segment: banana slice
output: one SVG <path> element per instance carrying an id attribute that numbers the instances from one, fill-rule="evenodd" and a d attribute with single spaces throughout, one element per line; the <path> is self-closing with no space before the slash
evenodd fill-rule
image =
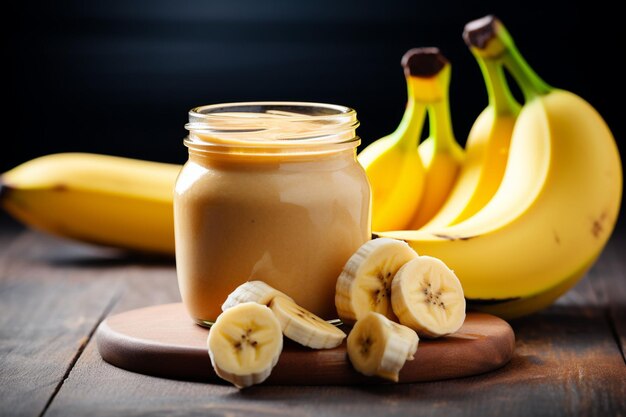
<path id="1" fill-rule="evenodd" d="M 466 305 L 462 286 L 455 274 L 439 259 L 427 256 L 421 256 L 405 264 L 397 273 L 393 279 L 391 292 L 393 310 L 401 323 L 415 330 L 420 336 L 431 337 L 438 337 L 453 333 L 459 329 L 464 322 Z"/>
<path id="2" fill-rule="evenodd" d="M 207 343 L 211 362 L 218 376 L 232 383 L 239 388 L 245 387 L 263 382 L 270 374 L 272 369 L 278 361 L 283 345 L 283 338 L 280 324 L 270 309 L 266 306 L 252 302 L 246 302 L 233 307 L 222 313 L 210 329 Z"/>
<path id="3" fill-rule="evenodd" d="M 355 254 L 347 262 L 336 283 L 335 305 L 339 316 L 344 322 L 353 323 L 362 317 L 370 311 L 378 312 L 393 320 L 396 320 L 391 304 L 390 291 L 392 279 L 401 266 L 419 255 L 405 242 L 398 240 L 386 238 L 379 238 L 367 242 L 359 248 Z"/>
<path id="4" fill-rule="evenodd" d="M 274 288 L 262 281 L 248 281 L 237 287 L 227 298 L 221 307 L 222 311 L 224 311 L 237 305 L 246 302 L 254 302 L 268 306 L 275 297 L 280 296 L 291 300 L 291 298 L 282 292 Z"/>
<path id="5" fill-rule="evenodd" d="M 418 344 L 419 339 L 415 331 L 407 327 L 393 322 L 381 314 L 373 312 L 369 312 L 362 318 L 358 320 L 347 338 L 347 350 L 349 358 L 354 368 L 361 373 L 368 376 L 376 375 L 397 382 L 399 373 L 407 360 L 413 360 Z"/>
<path id="6" fill-rule="evenodd" d="M 275 297 L 270 304 L 270 308 L 277 318 L 282 328 L 284 335 L 290 339 L 302 345 L 316 349 L 326 349 L 335 347 L 341 344 L 346 335 L 343 331 L 325 321 L 321 318 L 299 306 L 291 299 L 284 297 Z"/>

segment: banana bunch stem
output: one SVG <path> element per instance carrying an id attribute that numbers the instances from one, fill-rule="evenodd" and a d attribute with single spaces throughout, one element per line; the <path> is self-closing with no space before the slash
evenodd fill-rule
<path id="1" fill-rule="evenodd" d="M 489 68 L 482 68 L 490 61 L 501 62 L 511 73 L 520 87 L 527 102 L 538 96 L 542 96 L 551 92 L 553 88 L 544 81 L 531 67 L 520 53 L 512 37 L 502 23 L 492 15 L 468 24 L 464 35 L 465 39 L 475 56 L 489 58 L 483 62 L 479 59 L 483 72 Z"/>
<path id="2" fill-rule="evenodd" d="M 410 94 L 428 109 L 430 136 L 419 145 L 419 153 L 425 169 L 425 181 L 423 197 L 409 226 L 414 229 L 418 229 L 430 220 L 438 211 L 444 203 L 455 182 L 465 157 L 463 150 L 457 142 L 454 136 L 450 114 L 449 97 L 449 89 L 451 74 L 451 66 L 449 62 L 437 48 L 417 48 L 406 52 L 403 62 L 407 76 L 407 84 Z"/>
<path id="3" fill-rule="evenodd" d="M 415 222 L 413 227 L 430 230 L 455 224 L 467 219 L 484 207 L 493 196 L 498 188 L 503 176 L 508 155 L 509 145 L 515 121 L 520 111 L 521 107 L 512 95 L 504 73 L 503 51 L 502 43 L 485 41 L 485 33 L 482 27 L 475 27 L 470 22 L 464 33 L 464 37 L 479 65 L 487 88 L 489 104 L 476 120 L 466 141 L 465 154 L 456 179 L 440 208 L 426 223 Z M 433 105 L 435 119 L 443 120 L 450 115 L 436 113 L 437 108 Z M 438 146 L 446 142 L 446 134 L 438 138 Z M 488 39 L 493 37 L 491 32 Z"/>
<path id="4" fill-rule="evenodd" d="M 516 116 L 519 112 L 520 106 L 513 96 L 506 81 L 502 60 L 495 58 L 486 58 L 474 53 L 484 78 L 487 90 L 488 90 L 489 104 L 498 116 L 511 115 Z"/>
<path id="5" fill-rule="evenodd" d="M 527 102 L 538 96 L 546 95 L 552 91 L 552 87 L 545 83 L 528 64 L 511 40 L 509 44 L 506 44 L 507 52 L 503 58 L 504 66 L 510 71 L 522 90 L 524 97 Z"/>
<path id="6" fill-rule="evenodd" d="M 429 124 L 430 136 L 434 141 L 435 152 L 449 151 L 454 148 L 458 147 L 453 131 L 450 113 L 449 100 L 441 100 L 428 105 Z"/>
<path id="7" fill-rule="evenodd" d="M 416 147 L 422 132 L 427 108 L 424 104 L 418 101 L 409 89 L 407 105 L 402 119 L 397 129 L 393 134 L 399 147 L 403 149 L 410 149 Z"/>

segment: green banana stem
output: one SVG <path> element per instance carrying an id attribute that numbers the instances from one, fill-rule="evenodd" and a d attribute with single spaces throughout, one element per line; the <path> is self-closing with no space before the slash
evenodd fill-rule
<path id="1" fill-rule="evenodd" d="M 476 56 L 482 56 L 488 59 L 498 59 L 511 72 L 522 91 L 527 102 L 537 96 L 548 94 L 554 89 L 540 78 L 523 57 L 517 48 L 512 37 L 500 20 L 493 16 L 487 16 L 467 24 L 463 35 L 466 42 Z"/>
<path id="2" fill-rule="evenodd" d="M 430 137 L 433 137 L 435 151 L 449 150 L 457 146 L 453 131 L 450 113 L 449 100 L 446 93 L 446 97 L 439 101 L 432 103 L 428 106 L 429 121 Z"/>
<path id="3" fill-rule="evenodd" d="M 530 66 L 520 53 L 510 37 L 510 43 L 505 43 L 506 52 L 503 56 L 503 62 L 506 67 L 511 73 L 520 86 L 526 101 L 528 101 L 537 96 L 541 96 L 550 93 L 553 88 L 543 81 L 538 75 Z"/>
<path id="4" fill-rule="evenodd" d="M 410 85 L 407 89 L 408 102 L 403 117 L 397 129 L 392 135 L 397 138 L 398 145 L 408 149 L 415 148 L 421 136 L 427 109 L 426 105 L 416 99 L 413 91 Z"/>
<path id="5" fill-rule="evenodd" d="M 498 59 L 484 58 L 478 54 L 474 54 L 483 75 L 486 86 L 488 92 L 489 104 L 498 115 L 518 115 L 520 106 L 513 96 L 510 89 L 505 76 L 502 62 Z"/>
<path id="6" fill-rule="evenodd" d="M 446 64 L 434 77 L 433 82 L 437 84 L 440 94 L 435 100 L 428 103 L 429 126 L 430 132 L 429 136 L 433 138 L 435 151 L 450 151 L 458 147 L 453 131 L 450 113 L 449 98 L 449 89 L 451 77 L 451 67 L 449 63 L 446 59 Z"/>

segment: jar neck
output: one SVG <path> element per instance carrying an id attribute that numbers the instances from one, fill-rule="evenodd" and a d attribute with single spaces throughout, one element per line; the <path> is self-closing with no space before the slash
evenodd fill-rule
<path id="1" fill-rule="evenodd" d="M 348 148 L 323 152 L 284 153 L 267 153 L 243 152 L 211 152 L 189 146 L 189 161 L 205 166 L 217 164 L 240 165 L 270 165 L 295 163 L 350 162 L 348 163 L 356 162 L 357 148 L 359 141 L 357 137 L 356 145 Z"/>

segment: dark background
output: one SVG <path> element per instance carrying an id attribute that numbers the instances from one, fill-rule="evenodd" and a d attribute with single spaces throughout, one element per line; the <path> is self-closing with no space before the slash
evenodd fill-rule
<path id="1" fill-rule="evenodd" d="M 453 64 L 451 91 L 452 113 L 457 138 L 462 144 L 475 118 L 486 104 L 486 95 L 479 69 L 460 36 L 465 22 L 493 12 L 502 19 L 530 63 L 548 83 L 575 92 L 595 106 L 607 121 L 624 153 L 623 69 L 614 60 L 623 59 L 625 38 L 624 21 L 616 7 L 598 2 L 483 1 L 479 3 L 428 1 L 284 1 L 238 0 L 222 1 L 111 0 L 103 1 L 20 1 L 4 6 L 3 42 L 7 111 L 3 113 L 4 146 L 0 152 L 0 170 L 5 170 L 34 157 L 54 152 L 85 151 L 180 163 L 187 159 L 182 141 L 188 109 L 203 104 L 249 100 L 290 100 L 330 102 L 355 107 L 363 126 L 358 131 L 366 144 L 394 130 L 403 114 L 406 96 L 400 58 L 407 49 L 418 46 L 439 46 Z"/>
<path id="2" fill-rule="evenodd" d="M 32 1 L 14 2 L 3 15 L 17 30 L 3 28 L 4 61 L 9 71 L 5 96 L 9 111 L 4 114 L 3 129 L 13 135 L 4 138 L 0 169 L 4 170 L 33 157 L 53 152 L 86 151 L 181 163 L 187 158 L 182 142 L 188 109 L 197 105 L 242 100 L 293 100 L 331 102 L 355 107 L 363 124 L 359 132 L 366 143 L 394 130 L 402 114 L 406 97 L 400 58 L 407 49 L 418 46 L 439 46 L 453 64 L 451 99 L 457 139 L 463 143 L 474 119 L 487 102 L 480 71 L 461 38 L 464 23 L 489 13 L 498 14 L 513 35 L 523 54 L 548 83 L 580 94 L 600 111 L 623 147 L 625 111 L 619 100 L 624 92 L 623 69 L 611 60 L 624 57 L 625 23 L 616 9 L 597 2 L 574 2 L 484 1 L 475 4 L 428 1 L 290 1 L 232 0 L 219 2 L 147 0 L 75 1 Z"/>

